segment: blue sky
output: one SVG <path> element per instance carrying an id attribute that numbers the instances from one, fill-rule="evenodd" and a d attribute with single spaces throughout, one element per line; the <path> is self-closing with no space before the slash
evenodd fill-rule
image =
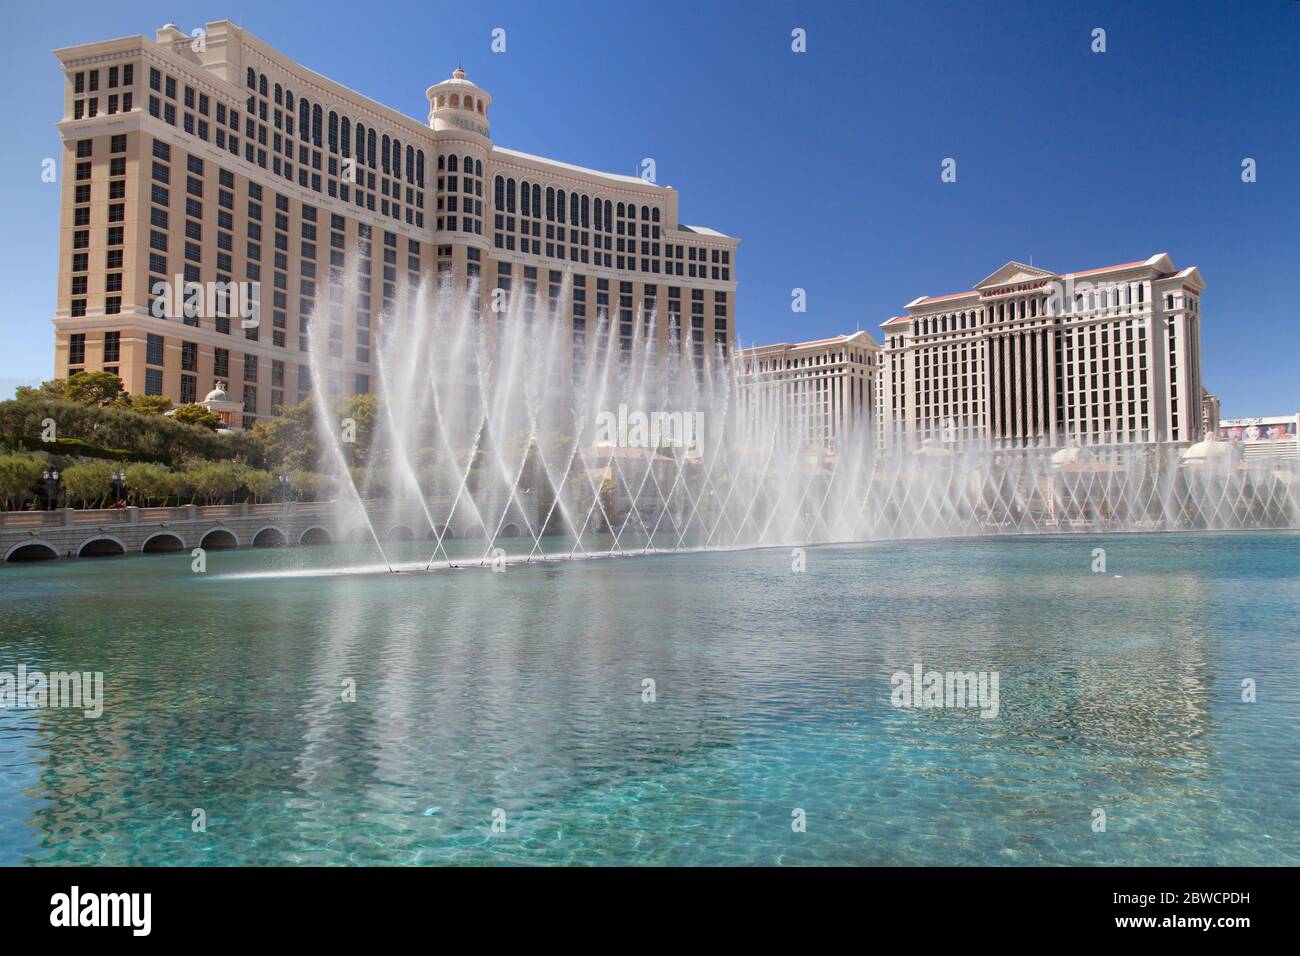
<path id="1" fill-rule="evenodd" d="M 51 373 L 57 232 L 57 189 L 40 182 L 40 161 L 56 152 L 61 93 L 54 47 L 153 30 L 170 19 L 186 30 L 227 16 L 311 68 L 416 118 L 427 113 L 423 91 L 461 61 L 471 78 L 493 93 L 493 140 L 503 145 L 605 170 L 633 174 L 643 156 L 655 158 L 659 181 L 681 190 L 683 220 L 740 236 L 738 330 L 743 344 L 808 338 L 877 326 L 915 296 L 964 290 L 1011 258 L 1064 272 L 1170 253 L 1178 266 L 1199 265 L 1205 278 L 1203 341 L 1206 384 L 1222 398 L 1225 416 L 1285 413 L 1299 409 L 1300 149 L 1300 4 L 1290 0 L 1240 2 L 765 3 L 655 2 L 384 3 L 93 3 L 68 0 L 55 8 L 24 1 L 9 5 L 1 62 L 9 147 L 0 152 L 0 185 L 7 228 L 0 232 L 5 284 L 0 379 L 46 377 Z M 946 156 L 957 160 L 957 182 L 941 183 L 939 165 Z M 789 310 L 794 287 L 807 289 L 808 312 Z M 1256 159 L 1258 182 L 1241 183 L 1241 161 Z M 506 52 L 490 52 L 491 30 L 506 29 Z M 1093 28 L 1106 29 L 1107 52 L 1090 51 Z M 807 30 L 807 53 L 792 53 L 790 33 Z"/>

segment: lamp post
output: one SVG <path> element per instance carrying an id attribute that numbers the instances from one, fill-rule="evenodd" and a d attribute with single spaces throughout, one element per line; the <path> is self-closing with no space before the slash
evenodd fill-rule
<path id="1" fill-rule="evenodd" d="M 114 505 L 116 505 L 122 498 L 124 492 L 126 477 L 124 470 L 120 469 L 115 469 L 112 474 L 112 482 Z"/>
<path id="2" fill-rule="evenodd" d="M 288 475 L 281 474 L 277 476 L 277 480 L 280 490 L 280 497 L 282 510 L 287 510 L 288 497 L 290 484 L 290 479 Z"/>
<path id="3" fill-rule="evenodd" d="M 59 471 L 47 469 L 43 472 L 43 476 L 45 483 L 47 503 L 47 510 L 53 510 L 57 497 L 59 482 Z"/>

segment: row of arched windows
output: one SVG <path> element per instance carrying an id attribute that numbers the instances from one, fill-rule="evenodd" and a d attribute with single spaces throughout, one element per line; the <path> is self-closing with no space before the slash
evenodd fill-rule
<path id="1" fill-rule="evenodd" d="M 976 327 L 977 323 L 977 312 L 972 310 L 969 314 L 965 312 L 931 318 L 920 319 L 913 322 L 912 334 L 927 334 L 963 330 Z M 982 316 L 982 309 L 978 314 Z"/>
<path id="2" fill-rule="evenodd" d="M 591 197 L 549 186 L 545 188 L 545 206 L 541 184 L 522 181 L 517 186 L 515 178 L 497 175 L 494 182 L 494 198 L 497 211 L 542 219 L 544 210 L 546 220 L 588 229 L 594 227 L 597 231 L 614 232 L 615 214 L 620 218 L 636 218 L 638 211 L 636 204 L 619 202 L 616 207 L 611 200 Z M 640 209 L 641 219 L 658 223 L 661 218 L 660 208 L 642 205 Z"/>
<path id="3" fill-rule="evenodd" d="M 453 108 L 462 108 L 485 115 L 485 102 L 482 98 L 474 97 L 466 93 L 463 99 L 463 108 L 461 95 L 456 93 L 448 94 L 443 93 L 437 97 L 436 106 L 442 108 L 449 105 Z"/>
<path id="4" fill-rule="evenodd" d="M 321 148 L 323 135 L 329 151 L 346 159 L 355 156 L 357 162 L 396 178 L 405 178 L 408 183 L 423 188 L 425 184 L 425 156 L 423 151 L 408 144 L 404 147 L 400 140 L 387 134 L 377 137 L 375 130 L 330 110 L 327 116 L 320 105 L 311 103 L 304 97 L 299 97 L 296 106 L 298 127 L 297 136 L 303 142 Z M 274 87 L 274 102 L 286 110 L 291 124 L 295 112 L 294 94 L 277 83 Z M 246 80 L 249 89 L 255 89 L 263 97 L 268 97 L 268 82 L 265 74 L 257 74 L 253 67 L 248 67 Z M 294 131 L 290 125 L 287 131 L 292 136 Z"/>
<path id="5" fill-rule="evenodd" d="M 438 168 L 452 173 L 461 172 L 466 175 L 482 177 L 482 160 L 475 160 L 471 155 L 465 155 L 461 161 L 455 153 L 443 155 L 439 155 Z"/>

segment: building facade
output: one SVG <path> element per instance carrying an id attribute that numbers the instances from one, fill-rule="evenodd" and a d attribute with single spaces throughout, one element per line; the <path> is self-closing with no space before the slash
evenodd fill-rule
<path id="1" fill-rule="evenodd" d="M 408 288 L 430 278 L 462 290 L 485 315 L 495 288 L 558 302 L 561 288 L 571 289 L 563 304 L 579 358 L 600 315 L 617 324 L 618 347 L 631 349 L 633 316 L 656 314 L 661 337 L 675 327 L 697 363 L 731 350 L 735 333 L 735 238 L 678 221 L 678 192 L 635 177 L 604 173 L 495 146 L 490 136 L 491 96 L 460 71 L 428 88 L 429 114 L 424 123 L 385 107 L 293 62 L 235 24 L 222 20 L 191 37 L 170 23 L 155 33 L 55 50 L 64 72 L 63 167 L 56 328 L 56 377 L 100 369 L 115 372 L 131 393 L 163 395 L 180 404 L 197 401 L 220 383 L 244 408 L 245 426 L 305 397 L 312 387 L 307 335 L 327 335 L 330 371 L 352 391 L 369 391 L 375 371 L 376 328 Z M 345 270 L 358 275 L 355 294 L 323 328 L 312 329 L 312 314 Z"/>
<path id="2" fill-rule="evenodd" d="M 860 331 L 852 334 L 794 344 L 784 343 L 745 348 L 737 351 L 739 399 L 749 445 L 762 446 L 774 439 L 780 447 L 833 451 L 845 440 L 866 440 L 873 420 L 880 347 L 867 332 Z"/>
<path id="3" fill-rule="evenodd" d="M 1216 432 L 1211 433 L 1220 441 L 1241 442 L 1242 457 L 1247 460 L 1270 458 L 1300 458 L 1300 413 L 1287 415 L 1228 419 L 1219 420 Z"/>
<path id="4" fill-rule="evenodd" d="M 1011 261 L 966 292 L 917 298 L 906 306 L 906 313 L 881 324 L 884 342 L 878 381 L 878 445 L 912 447 L 931 440 L 950 445 L 973 443 L 1002 447 L 1048 447 L 1146 442 L 1197 442 L 1204 433 L 1199 322 L 1204 282 L 1195 266 L 1177 270 L 1167 254 L 1158 254 L 1146 260 L 1062 275 Z"/>

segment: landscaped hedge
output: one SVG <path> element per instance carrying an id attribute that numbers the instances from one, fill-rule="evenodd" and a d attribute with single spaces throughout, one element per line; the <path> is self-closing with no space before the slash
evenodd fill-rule
<path id="1" fill-rule="evenodd" d="M 105 459 L 124 462 L 143 461 L 165 464 L 170 461 L 169 456 L 139 452 L 118 448 L 108 448 L 71 438 L 59 438 L 49 442 L 43 442 L 38 436 L 34 441 L 31 437 L 5 434 L 0 434 L 0 447 L 16 448 L 20 445 L 30 451 L 44 452 L 57 456 Z"/>
<path id="2" fill-rule="evenodd" d="M 120 460 L 152 461 L 173 464 L 189 458 L 220 460 L 241 460 L 255 466 L 262 464 L 262 446 L 254 436 L 246 432 L 217 433 L 205 428 L 180 423 L 166 417 L 45 398 L 21 398 L 0 403 L 0 433 L 12 444 L 22 443 L 29 449 Z M 47 418 L 55 423 L 56 441 L 44 442 L 41 438 Z M 59 446 L 70 441 L 85 450 L 72 451 L 72 445 Z"/>

